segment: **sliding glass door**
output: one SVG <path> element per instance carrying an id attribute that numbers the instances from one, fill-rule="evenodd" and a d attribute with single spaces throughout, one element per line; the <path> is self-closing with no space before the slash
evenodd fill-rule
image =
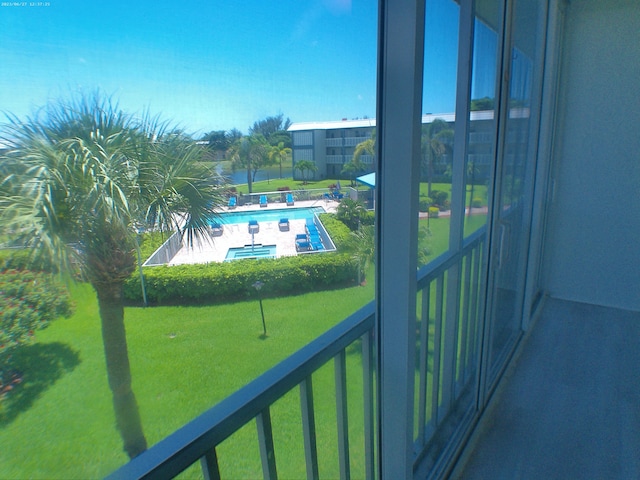
<path id="1" fill-rule="evenodd" d="M 508 4 L 506 17 L 507 21 L 500 93 L 499 133 L 494 174 L 489 268 L 487 297 L 488 303 L 488 343 L 485 347 L 488 351 L 488 389 L 494 384 L 522 332 L 523 308 L 527 262 L 529 248 L 535 174 L 538 142 L 543 52 L 545 36 L 546 3 L 542 0 L 517 0 Z"/>

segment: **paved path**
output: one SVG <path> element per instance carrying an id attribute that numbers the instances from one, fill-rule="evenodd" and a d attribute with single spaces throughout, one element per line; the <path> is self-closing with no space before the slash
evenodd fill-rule
<path id="1" fill-rule="evenodd" d="M 170 265 L 218 262 L 224 261 L 230 248 L 241 247 L 252 244 L 252 236 L 249 232 L 247 223 L 224 225 L 222 236 L 212 237 L 198 242 L 192 247 L 183 246 L 171 260 Z M 290 220 L 290 231 L 281 231 L 277 221 L 259 222 L 259 232 L 255 234 L 253 240 L 255 244 L 270 245 L 276 245 L 276 257 L 296 255 L 295 240 L 296 234 L 305 233 L 305 220 Z M 303 207 L 312 207 L 321 206 L 328 212 L 334 212 L 339 202 L 333 201 L 317 200 L 319 201 L 296 201 L 295 206 L 288 206 L 284 203 L 272 203 L 266 208 L 261 208 L 257 205 L 247 205 L 235 208 L 232 212 L 253 211 L 264 211 L 270 209 L 291 209 Z"/>

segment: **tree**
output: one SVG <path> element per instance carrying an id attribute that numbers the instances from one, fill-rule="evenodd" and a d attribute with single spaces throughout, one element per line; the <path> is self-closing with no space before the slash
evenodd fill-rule
<path id="1" fill-rule="evenodd" d="M 470 111 L 481 111 L 494 110 L 495 106 L 495 102 L 493 98 L 492 98 L 486 96 L 478 99 L 472 99 L 470 103 Z"/>
<path id="2" fill-rule="evenodd" d="M 473 161 L 468 161 L 467 166 L 466 179 L 466 183 L 471 185 L 469 200 L 469 206 L 467 215 L 469 216 L 471 215 L 474 199 L 475 176 L 478 174 L 478 169 L 475 165 Z"/>
<path id="3" fill-rule="evenodd" d="M 294 168 L 300 171 L 303 179 L 303 184 L 307 184 L 307 178 L 305 172 L 309 171 L 312 172 L 317 172 L 318 168 L 314 162 L 309 160 L 302 160 L 297 162 L 296 161 Z"/>
<path id="4" fill-rule="evenodd" d="M 361 161 L 362 155 L 368 155 L 374 158 L 375 162 L 375 150 L 376 146 L 375 129 L 372 135 L 372 137 L 356 145 L 352 159 L 350 162 L 344 164 L 341 174 L 349 176 L 351 186 L 355 186 L 355 177 L 361 173 L 364 173 L 367 169 L 365 165 Z"/>
<path id="5" fill-rule="evenodd" d="M 364 225 L 357 230 L 351 232 L 351 236 L 348 244 L 347 249 L 352 252 L 353 257 L 357 261 L 359 266 L 358 271 L 358 283 L 363 284 L 362 277 L 363 272 L 366 272 L 370 263 L 374 262 L 375 256 L 374 225 Z"/>
<path id="6" fill-rule="evenodd" d="M 236 128 L 233 128 L 226 133 L 229 142 L 229 146 L 233 145 L 234 143 L 243 137 L 243 135 L 241 131 Z"/>
<path id="7" fill-rule="evenodd" d="M 29 343 L 36 331 L 47 327 L 49 323 L 57 318 L 70 316 L 72 312 L 72 307 L 68 292 L 63 286 L 55 282 L 52 275 L 41 272 L 33 272 L 25 270 L 7 270 L 0 273 L 0 397 L 10 381 L 12 374 L 12 353 L 21 346 Z"/>
<path id="8" fill-rule="evenodd" d="M 165 231 L 173 229 L 190 239 L 206 234 L 210 218 L 223 203 L 211 171 L 205 169 L 200 161 L 205 150 L 182 132 L 146 115 L 141 121 L 124 113 L 111 100 L 97 92 L 47 106 L 39 115 L 22 122 L 12 115 L 2 141 L 11 147 L 2 159 L 10 173 L 0 188 L 0 223 L 7 233 L 20 237 L 32 251 L 49 258 L 61 267 L 69 268 L 72 259 L 96 291 L 101 321 L 108 380 L 112 393 L 117 428 L 123 440 L 124 449 L 131 459 L 144 451 L 147 446 L 132 385 L 124 321 L 123 284 L 136 268 L 136 233 L 139 226 Z"/>
<path id="9" fill-rule="evenodd" d="M 349 198 L 344 198 L 337 207 L 336 212 L 336 218 L 343 222 L 346 225 L 353 231 L 359 230 L 361 225 L 369 225 L 373 224 L 373 215 L 370 215 L 365 206 L 361 201 L 356 201 Z"/>
<path id="10" fill-rule="evenodd" d="M 276 145 L 272 146 L 270 151 L 269 156 L 273 164 L 279 163 L 280 171 L 280 178 L 282 178 L 282 161 L 287 159 L 292 152 L 291 148 L 285 146 L 284 142 L 280 142 Z"/>
<path id="11" fill-rule="evenodd" d="M 421 141 L 422 163 L 423 174 L 426 173 L 428 184 L 428 196 L 431 197 L 432 185 L 434 170 L 434 161 L 438 162 L 445 154 L 451 150 L 451 145 L 453 141 L 454 132 L 446 121 L 436 118 L 433 122 L 427 125 L 423 125 Z"/>
<path id="12" fill-rule="evenodd" d="M 272 161 L 270 157 L 271 146 L 267 142 L 264 136 L 260 134 L 254 134 L 256 135 L 246 136 L 239 139 L 233 144 L 229 151 L 230 155 L 232 169 L 234 172 L 242 168 L 247 170 L 247 181 L 249 193 L 252 193 L 252 185 L 260 168 L 270 165 Z"/>
<path id="13" fill-rule="evenodd" d="M 375 134 L 374 132 L 374 136 L 360 143 L 355 147 L 353 157 L 353 162 L 360 162 L 360 160 L 363 155 L 367 155 L 371 156 L 375 158 L 375 149 L 376 143 Z"/>
<path id="14" fill-rule="evenodd" d="M 230 139 L 226 131 L 222 130 L 212 131 L 203 135 L 201 140 L 208 142 L 207 148 L 213 153 L 213 159 L 218 160 L 223 157 L 224 154 L 228 149 L 231 145 Z"/>
<path id="15" fill-rule="evenodd" d="M 282 132 L 287 130 L 292 123 L 288 117 L 285 121 L 283 114 L 278 114 L 280 115 L 266 117 L 265 119 L 254 122 L 253 126 L 249 128 L 249 135 L 255 135 L 260 134 L 264 136 L 267 141 L 271 140 L 271 136 L 279 132 Z"/>

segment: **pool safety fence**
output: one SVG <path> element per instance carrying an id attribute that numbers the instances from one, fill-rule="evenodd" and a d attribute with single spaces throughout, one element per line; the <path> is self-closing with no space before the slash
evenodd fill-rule
<path id="1" fill-rule="evenodd" d="M 283 191 L 264 192 L 248 194 L 239 194 L 237 197 L 238 205 L 258 205 L 260 202 L 260 197 L 266 194 L 267 200 L 267 205 L 274 203 L 287 205 L 287 194 L 291 194 L 294 201 L 325 201 L 324 194 L 328 192 L 328 189 L 324 189 L 303 189 Z M 353 195 L 357 200 L 358 190 L 350 188 L 344 191 L 344 198 L 353 198 Z"/>
<path id="2" fill-rule="evenodd" d="M 155 266 L 164 265 L 170 262 L 177 253 L 182 247 L 182 239 L 179 232 L 175 232 L 172 236 L 158 248 L 143 264 L 143 266 Z"/>

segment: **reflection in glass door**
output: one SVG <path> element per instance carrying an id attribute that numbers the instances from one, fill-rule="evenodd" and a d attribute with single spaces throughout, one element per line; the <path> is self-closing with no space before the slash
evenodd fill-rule
<path id="1" fill-rule="evenodd" d="M 538 120 L 540 104 L 542 47 L 544 43 L 545 21 L 544 0 L 516 0 L 511 5 L 506 17 L 511 19 L 506 41 L 509 48 L 505 50 L 500 131 L 493 208 L 492 241 L 489 275 L 489 303 L 491 307 L 489 321 L 489 386 L 493 383 L 511 352 L 522 331 L 522 310 L 531 218 L 533 187 L 538 136 Z"/>

